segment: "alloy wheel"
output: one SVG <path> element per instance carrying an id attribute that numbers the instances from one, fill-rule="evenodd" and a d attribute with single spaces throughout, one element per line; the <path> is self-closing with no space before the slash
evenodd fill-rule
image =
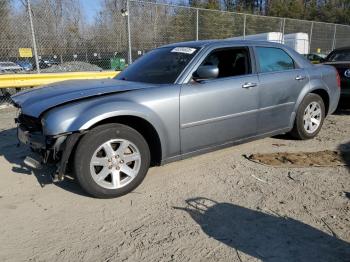
<path id="1" fill-rule="evenodd" d="M 305 131 L 310 134 L 314 133 L 319 127 L 321 123 L 322 113 L 321 106 L 318 102 L 312 101 L 305 109 L 303 119 L 303 123 Z"/>
<path id="2" fill-rule="evenodd" d="M 124 187 L 128 184 L 138 175 L 141 164 L 141 155 L 139 149 L 130 141 L 123 139 L 112 139 L 99 146 L 92 156 L 90 163 L 90 172 L 95 182 L 100 186 L 107 189 L 116 189 Z"/>

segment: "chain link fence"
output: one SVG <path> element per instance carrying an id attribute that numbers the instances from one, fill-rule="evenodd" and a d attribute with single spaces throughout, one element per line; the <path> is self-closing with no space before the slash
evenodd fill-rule
<path id="1" fill-rule="evenodd" d="M 0 24 L 0 62 L 13 62 L 18 64 L 24 69 L 20 72 L 35 73 L 73 71 L 121 70 L 127 65 L 149 50 L 165 44 L 176 42 L 207 39 L 220 39 L 237 37 L 249 39 L 253 35 L 273 32 L 279 36 L 277 41 L 290 45 L 303 53 L 316 53 L 328 54 L 332 49 L 350 45 L 350 26 L 285 18 L 270 17 L 255 15 L 153 3 L 134 0 L 96 0 L 95 6 L 87 6 L 80 0 L 2 0 L 0 4 L 0 16 L 2 20 Z M 0 89 L 0 103 L 13 92 L 8 89 Z"/>

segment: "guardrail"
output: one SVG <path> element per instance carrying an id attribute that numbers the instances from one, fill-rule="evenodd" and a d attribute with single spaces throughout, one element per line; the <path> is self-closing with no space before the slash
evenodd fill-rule
<path id="1" fill-rule="evenodd" d="M 44 85 L 65 80 L 86 79 L 98 79 L 111 78 L 117 75 L 120 71 L 97 71 L 93 72 L 83 72 L 53 73 L 31 74 L 10 74 L 0 75 L 0 88 L 12 88 L 33 87 Z"/>

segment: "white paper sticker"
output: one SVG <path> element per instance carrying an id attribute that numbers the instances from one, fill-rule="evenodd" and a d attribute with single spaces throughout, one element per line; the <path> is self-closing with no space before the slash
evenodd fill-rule
<path id="1" fill-rule="evenodd" d="M 196 50 L 195 48 L 183 47 L 177 47 L 173 49 L 172 48 L 171 52 L 181 53 L 190 54 L 194 53 Z"/>

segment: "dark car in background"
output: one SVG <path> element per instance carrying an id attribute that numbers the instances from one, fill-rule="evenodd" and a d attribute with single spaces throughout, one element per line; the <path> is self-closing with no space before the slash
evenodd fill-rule
<path id="1" fill-rule="evenodd" d="M 308 60 L 314 64 L 318 64 L 324 61 L 327 55 L 318 53 L 311 53 L 304 55 Z"/>
<path id="2" fill-rule="evenodd" d="M 39 65 L 40 69 L 43 69 L 48 68 L 54 65 L 58 65 L 59 63 L 53 59 L 40 59 L 39 61 Z"/>
<path id="3" fill-rule="evenodd" d="M 341 86 L 341 98 L 346 98 L 344 97 L 350 98 L 350 47 L 343 47 L 345 48 L 341 48 L 333 50 L 325 59 L 324 63 L 323 64 L 331 65 L 335 67 L 336 68 L 339 75 L 339 79 Z"/>

